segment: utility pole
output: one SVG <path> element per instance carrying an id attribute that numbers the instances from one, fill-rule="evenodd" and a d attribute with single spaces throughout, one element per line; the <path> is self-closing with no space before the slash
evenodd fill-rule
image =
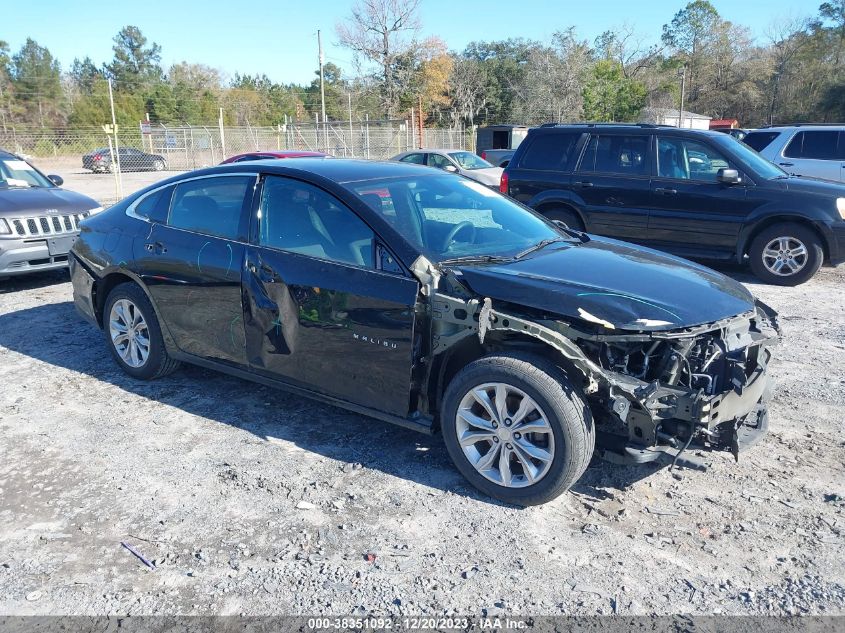
<path id="1" fill-rule="evenodd" d="M 324 64 L 324 58 L 321 40 L 321 32 L 318 28 L 317 34 L 318 44 L 318 52 L 319 70 L 320 82 L 321 104 L 321 113 L 324 126 L 326 126 L 326 110 L 325 101 L 324 78 L 323 66 Z M 327 129 L 326 131 L 326 146 L 328 146 Z"/>
<path id="2" fill-rule="evenodd" d="M 423 119 L 422 98 L 420 94 L 418 97 L 418 123 L 419 145 L 419 149 L 423 149 L 424 145 L 423 136 Z"/>
<path id="3" fill-rule="evenodd" d="M 353 121 L 352 112 L 351 95 L 351 91 L 348 94 L 348 104 L 349 126 L 350 137 L 349 144 L 352 157 L 354 157 L 354 142 Z"/>
<path id="4" fill-rule="evenodd" d="M 683 129 L 683 112 L 685 92 L 685 85 L 687 64 L 684 63 L 680 70 L 681 81 L 681 94 L 680 98 L 679 119 L 679 123 L 678 127 Z"/>
<path id="5" fill-rule="evenodd" d="M 122 199 L 122 185 L 120 171 L 120 159 L 118 143 L 118 130 L 116 122 L 116 118 L 114 105 L 112 85 L 112 80 L 110 77 L 108 81 L 110 108 L 111 106 L 112 126 L 114 138 L 114 153 L 111 164 L 113 169 L 116 169 L 115 173 L 116 175 L 118 197 Z"/>

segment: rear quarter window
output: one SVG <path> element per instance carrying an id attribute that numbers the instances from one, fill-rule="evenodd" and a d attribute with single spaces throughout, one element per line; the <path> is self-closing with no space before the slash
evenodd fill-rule
<path id="1" fill-rule="evenodd" d="M 554 133 L 537 135 L 533 140 L 529 138 L 529 144 L 519 164 L 520 168 L 532 170 L 563 170 L 567 168 L 578 140 L 581 135 L 580 131 L 571 133 Z"/>
<path id="2" fill-rule="evenodd" d="M 176 186 L 169 186 L 149 194 L 141 199 L 133 209 L 133 213 L 138 216 L 145 218 L 152 222 L 163 223 L 166 221 L 173 191 Z"/>
<path id="3" fill-rule="evenodd" d="M 778 132 L 749 132 L 741 141 L 755 151 L 760 152 L 771 144 L 779 134 Z"/>

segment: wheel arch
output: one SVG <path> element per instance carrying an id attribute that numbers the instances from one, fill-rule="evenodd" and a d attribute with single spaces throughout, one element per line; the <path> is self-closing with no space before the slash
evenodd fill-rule
<path id="1" fill-rule="evenodd" d="M 459 371 L 472 362 L 489 355 L 504 352 L 521 352 L 533 354 L 544 358 L 554 363 L 574 385 L 583 384 L 584 374 L 573 362 L 552 346 L 537 338 L 526 334 L 506 332 L 488 332 L 483 343 L 475 336 L 465 338 L 449 349 L 434 357 L 427 387 L 427 398 L 429 413 L 433 415 L 435 422 L 435 428 L 439 428 L 439 416 L 443 398 L 449 384 Z"/>
<path id="2" fill-rule="evenodd" d="M 770 214 L 744 227 L 737 245 L 736 257 L 738 262 L 742 263 L 747 255 L 753 241 L 762 231 L 774 225 L 784 223 L 795 223 L 811 230 L 817 235 L 823 248 L 825 261 L 829 260 L 830 246 L 827 238 L 812 219 L 805 216 L 787 212 Z"/>
<path id="3" fill-rule="evenodd" d="M 549 213 L 559 210 L 572 213 L 580 222 L 582 227 L 586 227 L 585 216 L 575 204 L 569 201 L 558 200 L 556 199 L 541 202 L 534 207 L 536 211 L 545 216 Z"/>

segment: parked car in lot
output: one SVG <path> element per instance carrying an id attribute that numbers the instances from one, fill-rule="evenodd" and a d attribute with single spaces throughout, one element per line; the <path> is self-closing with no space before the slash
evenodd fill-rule
<path id="1" fill-rule="evenodd" d="M 331 158 L 331 156 L 322 152 L 291 150 L 283 150 L 279 151 L 259 151 L 243 153 L 232 156 L 223 161 L 221 164 L 226 164 L 258 160 L 276 159 L 299 158 Z"/>
<path id="2" fill-rule="evenodd" d="M 835 266 L 845 260 L 845 186 L 790 176 L 726 133 L 648 125 L 581 124 L 545 126 L 531 130 L 502 177 L 501 190 L 552 219 L 563 221 L 573 228 L 651 246 L 686 257 L 747 262 L 758 278 L 772 284 L 795 285 L 808 281 L 825 261 Z"/>
<path id="3" fill-rule="evenodd" d="M 748 146 L 757 151 L 764 157 L 792 175 L 802 176 L 841 182 L 845 182 L 845 125 L 797 125 L 791 126 L 768 127 L 752 131 L 742 139 Z"/>
<path id="4" fill-rule="evenodd" d="M 411 164 L 424 165 L 441 169 L 449 172 L 456 173 L 481 183 L 492 188 L 498 188 L 503 169 L 494 166 L 470 152 L 461 150 L 448 150 L 423 149 L 400 153 L 389 160 Z"/>
<path id="5" fill-rule="evenodd" d="M 167 169 L 167 163 L 166 158 L 160 155 L 147 153 L 132 147 L 118 147 L 118 159 L 122 171 L 162 171 Z M 96 172 L 112 172 L 112 154 L 108 147 L 95 150 L 83 156 L 82 161 L 83 168 Z"/>
<path id="6" fill-rule="evenodd" d="M 81 219 L 103 210 L 96 201 L 86 196 L 60 188 L 64 181 L 57 175 L 46 176 L 19 156 L 0 150 L 0 278 L 34 272 L 67 267 L 69 250 L 78 233 Z"/>
<path id="7" fill-rule="evenodd" d="M 423 432 L 441 431 L 450 456 L 469 481 L 489 495 L 517 504 L 539 504 L 555 497 L 581 477 L 597 444 L 608 458 L 640 463 L 666 457 L 693 465 L 685 449 L 743 451 L 766 432 L 767 367 L 777 335 L 777 316 L 735 281 L 702 266 L 641 247 L 564 228 L 476 182 L 418 166 L 385 162 L 303 159 L 239 163 L 184 174 L 150 186 L 85 222 L 71 257 L 74 302 L 82 315 L 104 331 L 106 344 L 117 365 L 136 379 L 159 378 L 188 362 L 291 391 Z"/>

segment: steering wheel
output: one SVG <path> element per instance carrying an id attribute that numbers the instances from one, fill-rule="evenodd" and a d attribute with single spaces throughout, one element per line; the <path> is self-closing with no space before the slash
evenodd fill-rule
<path id="1" fill-rule="evenodd" d="M 457 235 L 463 230 L 468 228 L 472 230 L 470 240 L 474 240 L 475 236 L 475 227 L 470 221 L 462 221 L 454 226 L 449 232 L 444 239 L 441 251 L 443 252 L 447 251 L 450 245 L 454 242 Z"/>

